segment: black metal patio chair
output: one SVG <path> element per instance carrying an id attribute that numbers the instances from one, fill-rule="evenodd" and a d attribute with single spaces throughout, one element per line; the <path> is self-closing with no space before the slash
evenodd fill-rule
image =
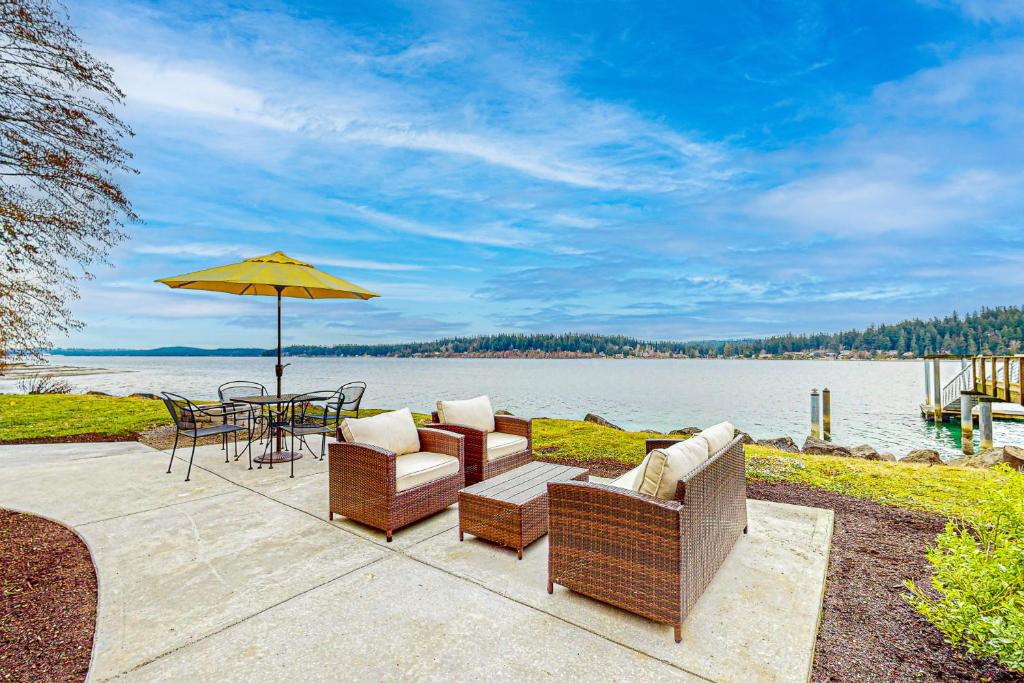
<path id="1" fill-rule="evenodd" d="M 163 391 L 163 400 L 175 424 L 175 438 L 169 463 L 167 473 L 170 474 L 178 443 L 182 435 L 192 439 L 190 459 L 185 481 L 189 481 L 198 439 L 213 436 L 220 436 L 226 441 L 227 435 L 234 435 L 236 458 L 238 457 L 237 442 L 238 433 L 248 429 L 237 424 L 219 424 L 206 427 L 199 427 L 199 419 L 204 415 L 214 419 L 223 417 L 217 410 L 220 406 L 201 406 L 179 395 Z M 248 443 L 246 449 L 249 453 L 249 469 L 252 469 L 251 447 Z M 225 446 L 225 463 L 229 462 L 228 453 Z"/>
<path id="2" fill-rule="evenodd" d="M 355 381 L 344 384 L 337 390 L 335 402 L 340 423 L 340 418 L 341 412 L 346 410 L 355 412 L 357 419 L 359 416 L 360 405 L 367 386 L 365 382 L 359 381 Z"/>
<path id="3" fill-rule="evenodd" d="M 254 406 L 237 403 L 233 403 L 232 399 L 245 397 L 269 395 L 265 386 L 257 382 L 244 380 L 237 380 L 224 383 L 218 387 L 218 396 L 223 408 L 235 420 L 244 417 L 253 424 L 252 430 L 258 435 L 259 442 L 261 443 L 267 426 L 267 419 L 263 412 Z M 225 415 L 226 424 L 228 415 Z"/>
<path id="4" fill-rule="evenodd" d="M 295 438 L 299 437 L 300 447 L 306 447 L 315 459 L 316 454 L 306 441 L 307 436 L 321 435 L 320 461 L 324 458 L 326 451 L 326 438 L 328 434 L 335 435 L 339 421 L 336 397 L 337 391 L 320 391 L 296 395 L 290 403 L 288 413 L 290 417 L 289 421 L 281 426 L 281 430 L 290 435 L 290 451 L 295 452 Z M 291 460 L 292 472 L 290 476 L 294 476 L 294 456 Z"/>

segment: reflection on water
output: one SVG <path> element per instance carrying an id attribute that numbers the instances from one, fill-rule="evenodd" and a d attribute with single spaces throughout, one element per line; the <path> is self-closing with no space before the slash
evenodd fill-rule
<path id="1" fill-rule="evenodd" d="M 370 385 L 363 405 L 428 411 L 437 399 L 490 395 L 495 404 L 522 415 L 579 418 L 592 411 L 628 429 L 652 428 L 665 431 L 687 426 L 704 426 L 727 419 L 757 438 L 788 435 L 801 442 L 809 433 L 809 390 L 827 386 L 832 392 L 833 440 L 844 445 L 868 444 L 901 457 L 914 448 L 936 448 L 947 458 L 959 455 L 960 424 L 935 426 L 921 418 L 918 407 L 925 395 L 921 362 L 736 361 L 732 360 L 559 360 L 288 358 L 284 387 L 289 392 L 334 388 L 347 381 L 364 380 Z M 233 379 L 252 379 L 274 387 L 273 358 L 58 357 L 53 363 L 130 370 L 134 372 L 68 378 L 77 390 L 98 390 L 116 394 L 169 391 L 200 399 L 215 398 L 217 385 Z M 1024 424 L 997 422 L 994 430 L 996 443 L 1024 443 Z M 16 383 L 0 381 L 0 391 L 17 391 Z M 951 363 L 942 374 L 950 379 L 959 367 Z"/>

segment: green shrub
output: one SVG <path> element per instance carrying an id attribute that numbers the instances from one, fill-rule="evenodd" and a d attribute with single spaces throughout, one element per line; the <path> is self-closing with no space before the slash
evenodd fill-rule
<path id="1" fill-rule="evenodd" d="M 1024 673 L 1024 476 L 1002 465 L 996 473 L 1001 481 L 981 507 L 979 515 L 970 522 L 951 520 L 926 555 L 932 567 L 931 591 L 925 590 L 910 581 L 906 584 L 911 592 L 903 597 L 942 632 L 948 641 L 978 656 L 995 658 L 1011 669 Z"/>

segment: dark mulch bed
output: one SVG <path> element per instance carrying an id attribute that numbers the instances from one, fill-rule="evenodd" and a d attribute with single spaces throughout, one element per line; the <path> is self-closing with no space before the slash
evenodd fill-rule
<path id="1" fill-rule="evenodd" d="M 993 662 L 970 657 L 945 643 L 940 633 L 900 598 L 906 577 L 926 586 L 929 574 L 924 552 L 944 526 L 946 519 L 937 515 L 887 506 L 810 487 L 784 483 L 748 482 L 748 497 L 835 510 L 835 520 L 822 620 L 816 645 L 813 677 L 815 681 L 925 682 L 958 681 L 1023 681 L 1023 677 L 1007 671 Z"/>
<path id="2" fill-rule="evenodd" d="M 87 548 L 72 531 L 60 525 L 38 517 L 0 509 L 0 587 L 0 680 L 25 682 L 80 681 L 85 679 L 89 666 L 96 616 L 97 586 L 94 568 Z"/>
<path id="3" fill-rule="evenodd" d="M 95 442 L 112 442 L 135 441 L 139 440 L 139 434 L 131 433 L 117 435 L 94 433 L 82 433 L 72 435 L 48 437 L 40 437 L 0 441 L 0 445 L 42 444 L 49 443 L 72 443 Z"/>

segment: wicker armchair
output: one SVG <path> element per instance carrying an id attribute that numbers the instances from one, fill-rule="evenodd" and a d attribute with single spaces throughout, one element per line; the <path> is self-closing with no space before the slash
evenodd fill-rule
<path id="1" fill-rule="evenodd" d="M 462 436 L 451 432 L 420 428 L 418 432 L 421 450 L 459 458 L 458 472 L 398 492 L 397 459 L 405 456 L 397 456 L 394 452 L 368 444 L 345 442 L 341 428 L 336 432 L 339 443 L 329 444 L 329 518 L 333 520 L 336 513 L 385 532 L 387 541 L 391 542 L 393 531 L 443 510 L 457 502 L 457 491 L 465 486 L 465 472 Z"/>
<path id="2" fill-rule="evenodd" d="M 464 436 L 466 477 L 466 486 L 471 485 L 498 475 L 533 461 L 532 440 L 532 420 L 525 418 L 498 414 L 494 415 L 495 431 L 490 433 L 467 425 L 440 423 L 437 411 L 432 411 L 432 422 L 425 427 L 453 432 Z M 487 447 L 489 436 L 494 433 L 508 434 L 526 438 L 526 448 L 489 459 L 487 453 Z"/>
<path id="3" fill-rule="evenodd" d="M 747 526 L 744 450 L 737 437 L 684 478 L 677 486 L 676 500 L 664 500 L 626 489 L 590 483 L 570 482 L 549 484 L 549 594 L 555 582 L 572 590 L 661 623 L 673 625 L 676 643 L 681 641 L 681 625 Z M 648 440 L 648 451 L 674 442 Z"/>

